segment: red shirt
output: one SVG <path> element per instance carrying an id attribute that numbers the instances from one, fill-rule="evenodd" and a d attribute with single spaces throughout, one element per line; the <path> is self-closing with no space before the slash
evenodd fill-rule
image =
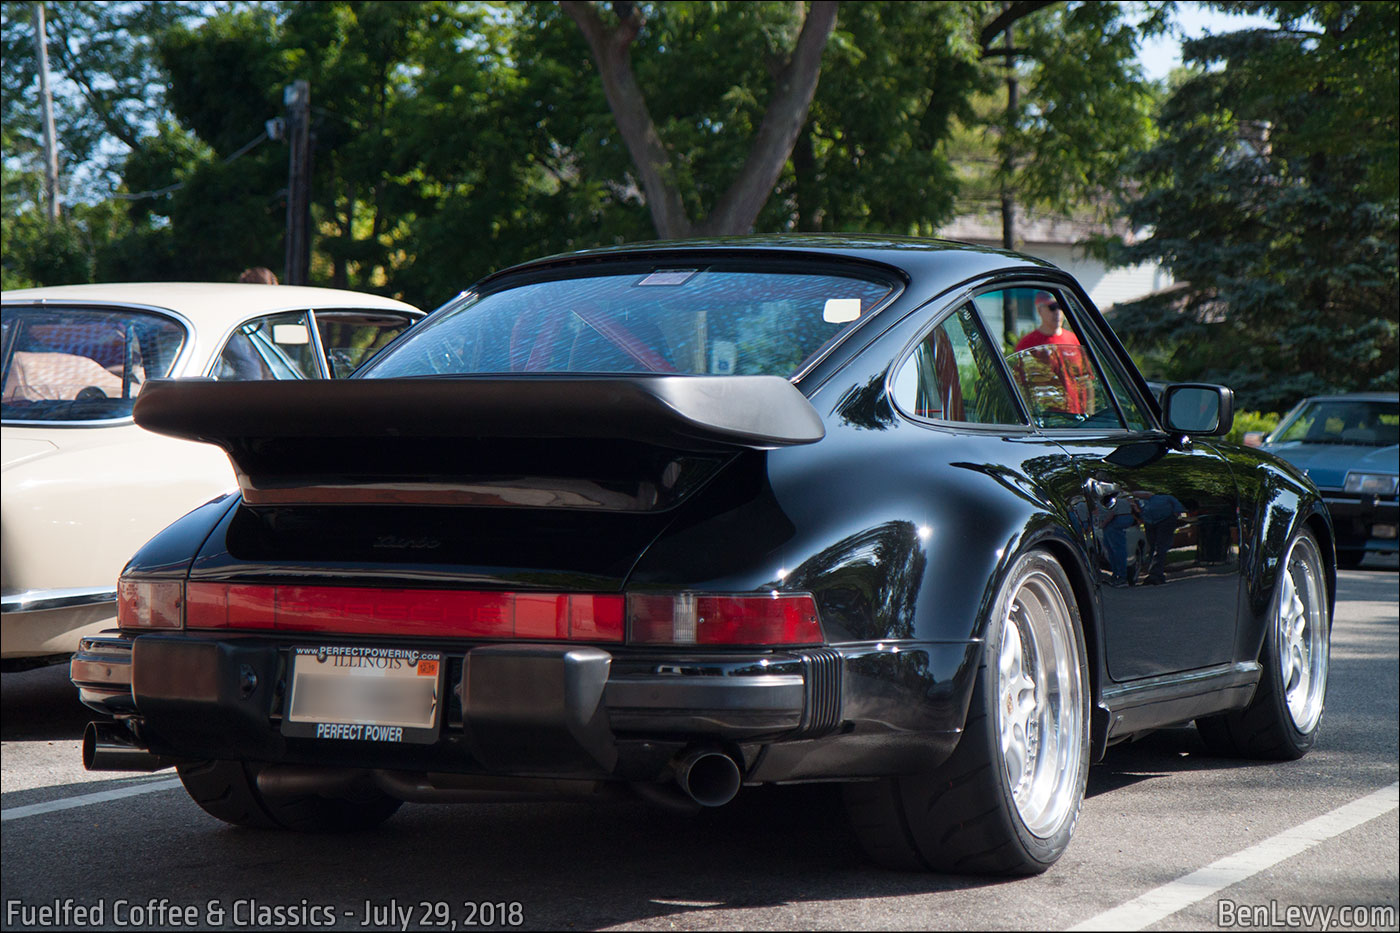
<path id="1" fill-rule="evenodd" d="M 1077 339 L 1071 332 L 1063 330 L 1053 335 L 1047 335 L 1036 328 L 1021 338 L 1014 349 L 1016 353 L 1041 347 L 1045 349 L 1031 355 L 1045 364 L 1054 374 L 1063 392 L 1064 411 L 1077 414 L 1087 414 L 1087 378 L 1090 374 L 1088 362 Z M 1025 371 L 1025 367 L 1018 362 L 1016 367 L 1018 377 L 1023 385 L 1029 388 L 1031 380 Z"/>

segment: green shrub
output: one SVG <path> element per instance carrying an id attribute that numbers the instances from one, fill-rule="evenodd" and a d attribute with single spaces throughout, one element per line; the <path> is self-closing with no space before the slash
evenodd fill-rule
<path id="1" fill-rule="evenodd" d="M 1280 414 L 1272 412 L 1244 411 L 1236 411 L 1232 428 L 1225 440 L 1237 443 L 1243 443 L 1244 434 L 1256 431 L 1267 434 L 1276 428 L 1281 418 Z"/>

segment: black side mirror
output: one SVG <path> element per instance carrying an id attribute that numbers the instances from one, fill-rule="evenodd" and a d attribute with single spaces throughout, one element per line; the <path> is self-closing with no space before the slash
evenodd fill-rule
<path id="1" fill-rule="evenodd" d="M 1163 393 L 1163 410 L 1166 427 L 1170 432 L 1192 436 L 1221 436 L 1229 433 L 1233 425 L 1233 408 L 1234 400 L 1232 390 L 1224 386 L 1204 384 L 1174 384 L 1166 387 Z"/>

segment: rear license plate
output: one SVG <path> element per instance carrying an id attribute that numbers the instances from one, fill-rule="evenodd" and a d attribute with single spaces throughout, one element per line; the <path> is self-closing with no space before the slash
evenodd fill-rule
<path id="1" fill-rule="evenodd" d="M 439 712 L 445 664 L 441 653 L 402 649 L 353 646 L 309 646 L 293 648 L 290 660 L 290 692 L 282 726 L 283 735 L 308 738 L 393 743 L 433 743 L 438 738 Z"/>

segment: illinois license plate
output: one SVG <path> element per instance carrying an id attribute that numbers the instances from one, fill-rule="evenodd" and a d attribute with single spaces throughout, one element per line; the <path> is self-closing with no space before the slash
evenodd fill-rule
<path id="1" fill-rule="evenodd" d="M 290 660 L 290 691 L 282 726 L 283 735 L 308 738 L 391 743 L 430 743 L 437 740 L 445 663 L 441 653 L 405 649 L 353 646 L 305 646 L 293 648 Z"/>

